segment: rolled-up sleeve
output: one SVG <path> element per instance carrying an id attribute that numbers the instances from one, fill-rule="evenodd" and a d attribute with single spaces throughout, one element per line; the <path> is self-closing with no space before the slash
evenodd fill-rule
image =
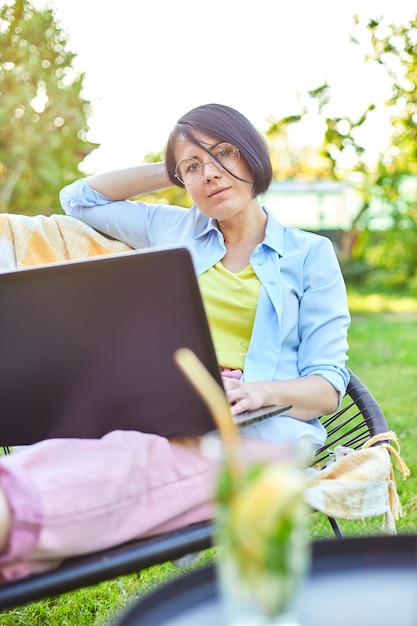
<path id="1" fill-rule="evenodd" d="M 136 200 L 128 200 L 114 201 L 102 194 L 90 188 L 85 179 L 81 179 L 64 188 L 60 194 L 61 205 L 66 214 L 82 221 L 97 230 L 123 242 L 136 249 L 157 246 L 169 246 L 188 243 L 193 240 L 195 232 L 195 213 L 178 206 L 163 204 L 153 204 Z"/>
<path id="2" fill-rule="evenodd" d="M 136 249 L 149 247 L 151 243 L 148 236 L 148 214 L 147 209 L 150 205 L 125 200 L 116 202 L 95 190 L 89 187 L 85 179 L 80 179 L 62 189 L 60 193 L 61 206 L 66 214 L 82 221 L 97 230 L 127 244 Z"/>
<path id="3" fill-rule="evenodd" d="M 110 203 L 111 200 L 97 191 L 90 188 L 85 179 L 80 179 L 63 188 L 60 193 L 60 199 L 61 205 L 65 213 L 74 217 L 79 217 L 80 212 L 87 208 L 104 205 Z"/>

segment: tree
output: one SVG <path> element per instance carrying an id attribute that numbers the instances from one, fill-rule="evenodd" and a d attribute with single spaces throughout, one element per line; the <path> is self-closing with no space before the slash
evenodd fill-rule
<path id="1" fill-rule="evenodd" d="M 322 144 L 318 150 L 322 171 L 325 176 L 338 180 L 354 176 L 361 196 L 361 204 L 348 232 L 344 234 L 341 251 L 342 262 L 351 259 L 357 245 L 358 237 L 371 226 L 374 220 L 383 218 L 389 232 L 372 251 L 361 245 L 359 254 L 381 273 L 385 270 L 386 281 L 390 280 L 392 286 L 403 287 L 414 282 L 417 290 L 417 107 L 417 15 L 404 25 L 389 24 L 383 19 L 371 19 L 364 26 L 356 16 L 353 23 L 351 43 L 372 49 L 364 61 L 377 64 L 384 69 L 390 81 L 391 95 L 383 106 L 389 113 L 391 132 L 387 147 L 374 164 L 370 164 L 367 160 L 365 148 L 361 141 L 361 131 L 379 106 L 372 101 L 357 119 L 341 116 L 327 115 L 328 107 L 331 100 L 331 86 L 325 84 L 309 92 L 307 102 L 302 104 L 298 113 L 282 120 L 273 121 L 268 134 L 274 139 L 289 126 L 298 123 L 307 115 L 315 114 L 319 116 L 324 128 Z"/>
<path id="2" fill-rule="evenodd" d="M 143 195 L 136 198 L 149 203 L 165 204 L 181 206 L 190 208 L 193 204 L 192 200 L 184 188 L 177 186 L 170 186 L 170 187 Z M 165 157 L 164 150 L 160 152 L 151 152 L 146 155 L 144 159 L 144 163 L 153 163 L 162 161 Z"/>
<path id="3" fill-rule="evenodd" d="M 374 249 L 373 258 L 385 275 L 385 283 L 390 286 L 402 288 L 407 286 L 412 293 L 417 294 L 417 15 L 405 25 L 391 24 L 388 30 L 381 20 L 373 20 L 368 25 L 373 51 L 372 60 L 385 68 L 391 80 L 391 94 L 386 104 L 390 112 L 391 134 L 389 146 L 379 160 L 377 166 L 377 174 L 371 192 L 378 201 L 382 211 L 386 217 L 390 232 L 385 245 L 379 245 L 379 255 Z"/>
<path id="4" fill-rule="evenodd" d="M 353 173 L 362 175 L 356 179 L 356 187 L 360 194 L 361 200 L 360 208 L 352 221 L 350 228 L 342 234 L 339 246 L 339 258 L 343 261 L 350 260 L 358 232 L 358 227 L 370 204 L 367 189 L 369 172 L 363 157 L 364 149 L 354 134 L 365 122 L 368 115 L 375 107 L 372 103 L 357 121 L 346 117 L 330 117 L 325 113 L 331 98 L 331 87 L 326 83 L 307 93 L 307 101 L 300 104 L 300 112 L 278 120 L 271 120 L 271 125 L 266 133 L 273 148 L 272 162 L 275 166 L 273 170 L 297 180 L 315 179 L 344 181 Z M 289 138 L 290 126 L 302 123 L 306 116 L 313 116 L 323 128 L 323 138 L 320 146 L 293 146 Z M 349 161 L 354 164 L 347 170 L 339 165 L 346 160 L 345 153 L 349 153 Z"/>
<path id="5" fill-rule="evenodd" d="M 319 179 L 332 178 L 332 166 L 328 159 L 324 158 L 320 151 L 316 146 L 310 145 L 298 145 L 291 139 L 290 132 L 292 126 L 302 123 L 305 115 L 309 113 L 308 109 L 303 105 L 301 113 L 276 120 L 272 118 L 269 120 L 270 125 L 266 133 L 270 150 L 274 178 L 278 180 L 294 179 L 301 180 L 315 180 Z"/>
<path id="6" fill-rule="evenodd" d="M 88 128 L 87 121 L 90 110 L 90 103 L 82 97 L 84 75 L 76 73 L 73 68 L 74 53 L 67 50 L 67 37 L 57 24 L 52 9 L 36 10 L 29 0 L 16 0 L 11 4 L 7 1 L 0 10 L 0 212 L 35 214 L 40 213 L 49 214 L 58 210 L 58 192 L 62 186 L 79 177 L 78 165 L 97 145 L 86 140 Z"/>

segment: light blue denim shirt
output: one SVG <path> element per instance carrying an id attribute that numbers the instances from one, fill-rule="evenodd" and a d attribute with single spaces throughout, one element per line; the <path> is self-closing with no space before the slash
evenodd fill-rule
<path id="1" fill-rule="evenodd" d="M 347 332 L 350 322 L 345 285 L 332 244 L 327 238 L 283 225 L 264 207 L 268 218 L 264 241 L 256 247 L 251 256 L 251 264 L 262 285 L 259 298 L 252 335 L 244 366 L 244 381 L 288 380 L 313 374 L 322 376 L 335 387 L 342 399 L 349 381 L 349 374 L 345 366 L 347 358 Z M 222 235 L 215 220 L 206 217 L 195 207 L 188 209 L 176 206 L 151 204 L 135 201 L 113 201 L 90 188 L 85 180 L 81 179 L 64 188 L 60 196 L 62 206 L 65 212 L 98 230 L 137 248 L 180 245 L 185 247 L 191 252 L 197 276 L 222 259 L 226 251 Z M 324 441 L 325 433 L 317 420 L 305 423 L 289 418 L 292 423 L 314 427 L 315 434 L 311 437 L 318 446 Z M 278 416 L 247 428 L 250 435 L 258 435 L 258 430 L 271 429 L 278 418 L 282 424 L 283 416 Z M 272 432 L 267 438 L 277 439 Z"/>

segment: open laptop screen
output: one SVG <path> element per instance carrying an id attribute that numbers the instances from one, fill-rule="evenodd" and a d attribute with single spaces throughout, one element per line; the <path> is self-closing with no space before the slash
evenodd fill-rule
<path id="1" fill-rule="evenodd" d="M 1 412 L 0 445 L 27 444 L 50 437 L 99 437 L 113 429 L 133 429 L 167 436 L 200 435 L 215 427 L 208 410 L 173 361 L 174 350 L 185 346 L 191 348 L 219 383 L 221 379 L 204 309 L 189 252 L 184 247 L 133 252 L 22 270 L 0 274 L 0 399 Z"/>

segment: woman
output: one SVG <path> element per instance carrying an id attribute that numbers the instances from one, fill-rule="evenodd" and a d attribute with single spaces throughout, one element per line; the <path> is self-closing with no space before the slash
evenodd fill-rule
<path id="1" fill-rule="evenodd" d="M 291 404 L 291 411 L 247 427 L 246 435 L 279 443 L 307 437 L 316 448 L 322 444 L 326 435 L 317 417 L 335 411 L 344 395 L 349 377 L 345 365 L 349 319 L 344 282 L 330 240 L 281 225 L 260 203 L 258 196 L 267 190 L 272 176 L 270 159 L 262 136 L 242 114 L 224 105 L 208 104 L 191 110 L 179 120 L 168 139 L 165 163 L 150 164 L 93 176 L 76 182 L 61 191 L 61 201 L 65 212 L 132 246 L 185 245 L 192 254 L 228 398 L 234 413 L 273 404 Z M 210 498 L 214 464 L 200 452 L 198 440 L 172 441 L 142 433 L 117 431 L 100 440 L 57 440 L 39 443 L 0 462 L 0 542 L 3 552 L 0 568 L 4 578 L 13 578 L 51 567 L 66 556 L 97 550 L 137 537 L 161 532 L 211 517 Z M 173 185 L 184 186 L 194 202 L 193 209 L 128 201 L 133 197 Z"/>

